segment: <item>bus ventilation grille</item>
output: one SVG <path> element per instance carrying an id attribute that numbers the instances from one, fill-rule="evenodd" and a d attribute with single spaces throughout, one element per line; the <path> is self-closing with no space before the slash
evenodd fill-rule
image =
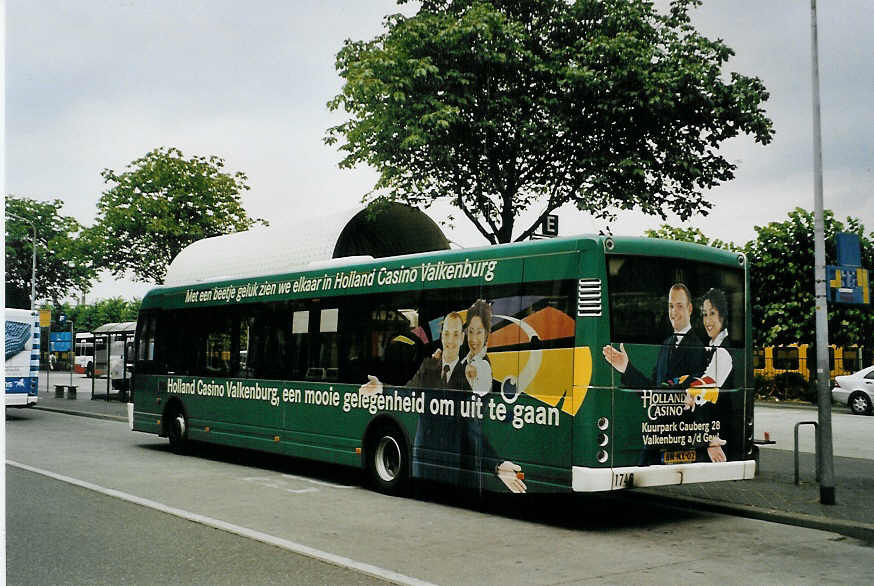
<path id="1" fill-rule="evenodd" d="M 602 316 L 602 284 L 600 279 L 580 279 L 578 286 L 578 309 L 577 313 L 578 317 L 598 317 Z"/>

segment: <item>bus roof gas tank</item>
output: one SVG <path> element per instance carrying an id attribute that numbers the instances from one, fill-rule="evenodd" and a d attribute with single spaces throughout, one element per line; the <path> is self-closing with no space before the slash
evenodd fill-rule
<path id="1" fill-rule="evenodd" d="M 169 265 L 165 282 L 168 286 L 291 272 L 312 265 L 342 258 L 367 256 L 375 258 L 449 249 L 449 242 L 437 224 L 420 210 L 397 203 L 387 203 L 373 209 L 363 208 L 344 211 L 325 217 L 305 218 L 298 224 L 266 227 L 200 240 L 183 249 Z"/>

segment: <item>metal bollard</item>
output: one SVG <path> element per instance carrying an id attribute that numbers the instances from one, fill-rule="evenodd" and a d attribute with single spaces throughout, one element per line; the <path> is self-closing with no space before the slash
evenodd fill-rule
<path id="1" fill-rule="evenodd" d="M 65 385 L 55 385 L 55 398 L 60 398 L 60 399 L 64 398 L 64 395 Z"/>
<path id="2" fill-rule="evenodd" d="M 77 386 L 73 385 L 68 385 L 67 388 L 67 399 L 76 399 L 77 391 Z"/>
<path id="3" fill-rule="evenodd" d="M 816 463 L 815 478 L 818 483 L 820 479 L 820 469 L 819 462 L 820 454 L 818 428 L 818 423 L 815 421 L 803 421 L 795 424 L 794 429 L 794 482 L 796 485 L 800 485 L 799 474 L 799 449 L 798 444 L 799 430 L 799 426 L 804 425 L 813 425 L 815 432 L 815 453 Z"/>

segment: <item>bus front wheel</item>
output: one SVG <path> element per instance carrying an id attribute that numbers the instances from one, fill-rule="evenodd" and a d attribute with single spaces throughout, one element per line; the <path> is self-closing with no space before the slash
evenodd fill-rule
<path id="1" fill-rule="evenodd" d="M 386 494 L 395 495 L 403 494 L 407 487 L 410 474 L 410 461 L 409 454 L 404 437 L 396 427 L 387 425 L 382 425 L 371 436 L 369 448 L 366 452 L 368 474 L 373 487 L 379 492 Z"/>
<path id="2" fill-rule="evenodd" d="M 169 422 L 168 437 L 171 449 L 176 453 L 180 453 L 184 452 L 187 445 L 188 430 L 187 427 L 187 420 L 184 414 L 180 410 L 172 413 Z"/>

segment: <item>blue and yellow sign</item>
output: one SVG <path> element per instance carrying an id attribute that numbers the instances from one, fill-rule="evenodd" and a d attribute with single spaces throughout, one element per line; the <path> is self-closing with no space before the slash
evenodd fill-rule
<path id="1" fill-rule="evenodd" d="M 827 265 L 828 297 L 829 302 L 853 304 L 870 304 L 870 290 L 868 270 L 857 267 Z"/>
<path id="2" fill-rule="evenodd" d="M 852 304 L 870 304 L 869 270 L 862 268 L 860 239 L 858 235 L 853 233 L 839 233 L 835 235 L 838 265 L 830 265 L 826 266 L 828 287 L 828 302 Z"/>

